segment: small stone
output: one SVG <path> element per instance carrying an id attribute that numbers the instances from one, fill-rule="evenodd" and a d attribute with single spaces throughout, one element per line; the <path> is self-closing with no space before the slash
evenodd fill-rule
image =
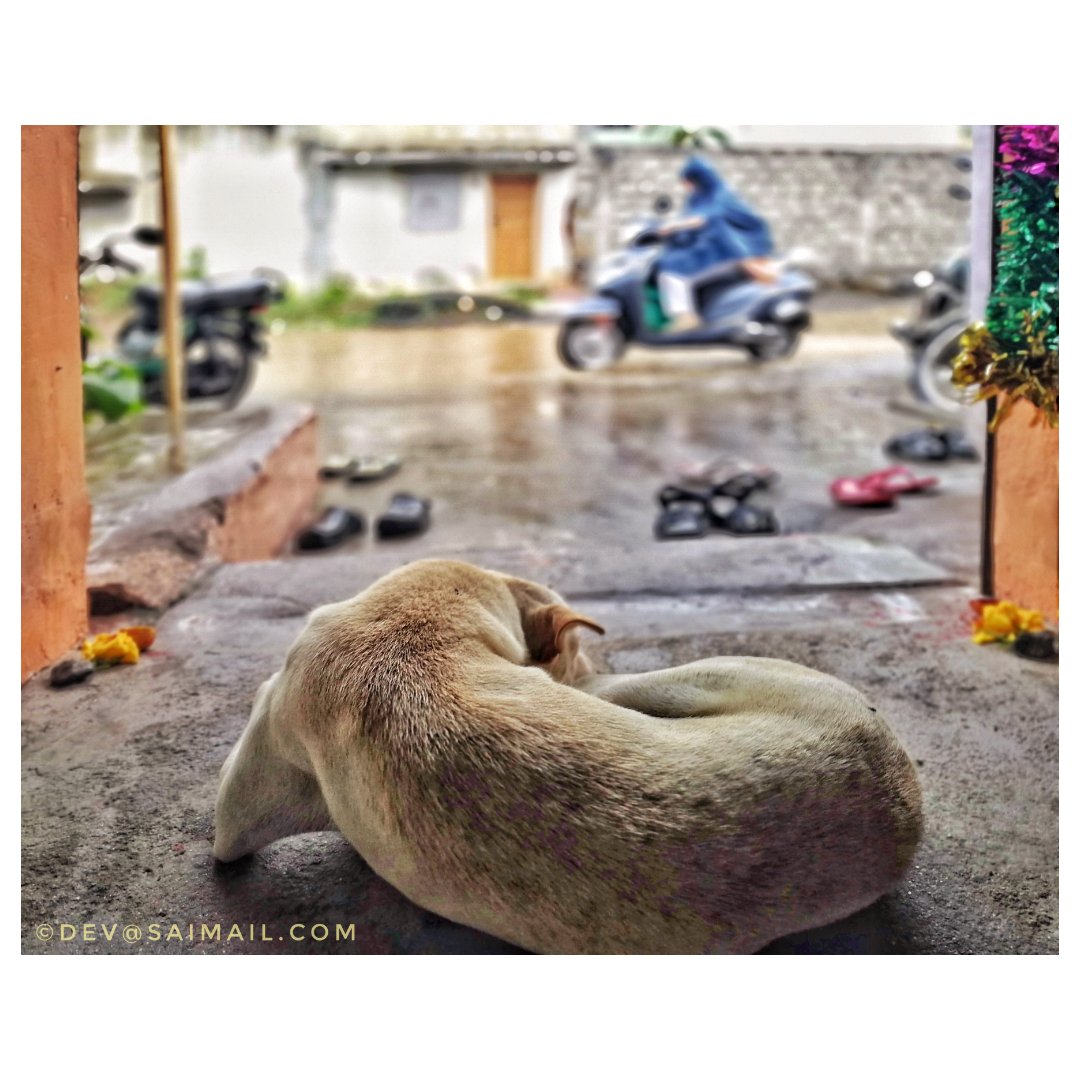
<path id="1" fill-rule="evenodd" d="M 94 664 L 80 656 L 74 656 L 65 659 L 54 665 L 50 672 L 49 680 L 51 685 L 55 687 L 62 687 L 81 682 L 88 678 L 94 671 Z"/>

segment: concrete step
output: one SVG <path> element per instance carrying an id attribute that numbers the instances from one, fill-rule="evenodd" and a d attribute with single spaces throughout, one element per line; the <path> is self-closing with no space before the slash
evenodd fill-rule
<path id="1" fill-rule="evenodd" d="M 690 598 L 719 594 L 770 596 L 843 590 L 890 590 L 964 583 L 902 546 L 840 534 L 810 534 L 751 538 L 706 537 L 698 540 L 659 542 L 648 548 L 614 549 L 610 547 L 534 548 L 524 543 L 513 548 L 447 547 L 439 555 L 541 582 L 575 601 L 635 601 L 650 598 Z M 415 560 L 407 544 L 373 554 L 318 554 L 279 562 L 238 564 L 220 567 L 208 587 L 214 595 L 231 597 L 286 596 L 300 598 L 311 607 L 352 596 L 385 574 Z"/>
<path id="2" fill-rule="evenodd" d="M 309 514 L 318 490 L 315 411 L 308 405 L 291 404 L 260 409 L 242 417 L 244 434 L 234 439 L 227 449 L 163 483 L 114 514 L 115 522 L 94 541 L 88 556 L 87 581 L 91 613 L 103 614 L 129 607 L 164 608 L 175 602 L 218 562 L 271 558 L 279 553 Z M 221 427 L 236 427 L 238 414 L 222 414 Z"/>

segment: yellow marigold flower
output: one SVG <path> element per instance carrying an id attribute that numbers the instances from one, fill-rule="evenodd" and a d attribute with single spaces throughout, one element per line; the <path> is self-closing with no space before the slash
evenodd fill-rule
<path id="1" fill-rule="evenodd" d="M 1038 632 L 1045 629 L 1043 613 L 1033 610 L 1020 609 L 1018 613 L 1018 630 L 1033 632 Z"/>
<path id="2" fill-rule="evenodd" d="M 138 662 L 140 652 L 138 646 L 131 636 L 121 630 L 116 632 L 99 634 L 85 642 L 81 648 L 85 658 L 97 664 L 133 664 Z"/>
<path id="3" fill-rule="evenodd" d="M 1006 643 L 1012 643 L 1020 631 L 1039 631 L 1044 629 L 1044 615 L 1036 610 L 1023 609 L 1010 600 L 982 604 L 977 616 L 972 625 L 972 639 L 974 643 L 981 644 L 998 641 Z"/>
<path id="4" fill-rule="evenodd" d="M 988 641 L 999 640 L 1010 640 L 1015 634 L 1013 614 L 1009 609 L 1012 605 L 1005 603 L 987 605 L 983 610 L 981 617 L 977 622 L 975 629 L 983 635 Z"/>

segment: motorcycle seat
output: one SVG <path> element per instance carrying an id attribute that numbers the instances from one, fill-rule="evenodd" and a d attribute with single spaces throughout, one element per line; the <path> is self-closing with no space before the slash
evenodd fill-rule
<path id="1" fill-rule="evenodd" d="M 186 311 L 210 311 L 263 306 L 273 300 L 273 285 L 264 278 L 251 277 L 235 281 L 219 283 L 209 282 L 182 282 L 180 289 L 182 307 Z M 157 307 L 161 301 L 161 287 L 154 283 L 137 286 L 133 293 L 134 302 L 144 306 Z"/>

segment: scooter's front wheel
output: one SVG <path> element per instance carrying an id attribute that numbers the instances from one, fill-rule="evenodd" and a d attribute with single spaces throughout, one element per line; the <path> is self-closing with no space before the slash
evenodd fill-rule
<path id="1" fill-rule="evenodd" d="M 964 324 L 958 324 L 944 330 L 923 349 L 916 360 L 912 381 L 912 388 L 917 398 L 944 413 L 957 412 L 970 402 L 969 394 L 952 383 L 953 362 L 960 351 Z"/>
<path id="2" fill-rule="evenodd" d="M 748 352 L 752 360 L 760 362 L 779 359 L 785 359 L 793 356 L 799 347 L 802 332 L 786 324 L 773 324 L 770 328 L 773 332 L 760 342 L 748 346 Z"/>
<path id="3" fill-rule="evenodd" d="M 613 366 L 622 356 L 626 347 L 626 339 L 614 321 L 571 320 L 561 327 L 557 343 L 558 354 L 565 366 L 574 370 L 599 370 Z"/>

